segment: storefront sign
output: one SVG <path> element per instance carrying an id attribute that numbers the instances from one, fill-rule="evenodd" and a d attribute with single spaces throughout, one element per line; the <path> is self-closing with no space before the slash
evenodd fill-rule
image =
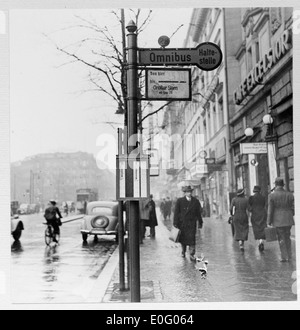
<path id="1" fill-rule="evenodd" d="M 261 142 L 263 143 L 241 143 L 240 146 L 240 153 L 243 154 L 265 154 L 268 152 L 267 149 L 267 143 Z"/>
<path id="2" fill-rule="evenodd" d="M 190 101 L 192 99 L 191 84 L 191 73 L 190 69 L 146 69 L 146 100 L 186 100 Z"/>
<path id="3" fill-rule="evenodd" d="M 241 104 L 242 102 L 257 85 L 262 82 L 263 79 L 266 74 L 292 47 L 292 30 L 285 30 L 281 36 L 263 57 L 248 74 L 248 75 L 239 87 L 234 93 L 234 98 L 237 105 Z"/>

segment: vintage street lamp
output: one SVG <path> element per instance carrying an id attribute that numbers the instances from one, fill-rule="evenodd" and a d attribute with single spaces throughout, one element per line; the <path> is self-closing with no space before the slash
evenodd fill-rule
<path id="1" fill-rule="evenodd" d="M 249 137 L 253 136 L 254 132 L 252 128 L 248 127 L 249 128 L 246 128 L 244 132 L 245 136 Z"/>

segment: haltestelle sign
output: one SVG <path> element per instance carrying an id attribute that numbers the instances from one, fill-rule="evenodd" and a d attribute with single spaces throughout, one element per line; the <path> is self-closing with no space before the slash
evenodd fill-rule
<path id="1" fill-rule="evenodd" d="M 264 76 L 292 47 L 292 34 L 290 29 L 285 30 L 281 36 L 263 57 L 248 74 L 242 83 L 234 93 L 234 100 L 237 105 L 241 104 L 242 102 L 257 85 L 262 82 Z"/>
<path id="2" fill-rule="evenodd" d="M 139 49 L 139 64 L 144 65 L 164 66 L 173 65 L 180 65 L 184 66 L 189 65 L 194 65 L 205 71 L 210 71 L 214 70 L 219 67 L 222 61 L 223 57 L 222 51 L 218 45 L 210 42 L 205 42 L 200 44 L 195 48 L 191 49 L 187 48 L 177 48 L 163 49 L 159 48 L 147 49 Z"/>

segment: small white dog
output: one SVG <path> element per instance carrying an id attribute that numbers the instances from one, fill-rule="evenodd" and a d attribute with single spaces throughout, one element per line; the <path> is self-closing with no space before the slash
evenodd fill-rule
<path id="1" fill-rule="evenodd" d="M 205 279 L 207 277 L 207 273 L 208 269 L 207 270 L 208 261 L 204 259 L 206 258 L 203 256 L 199 257 L 201 258 L 196 258 L 196 271 L 197 269 L 200 273 L 202 279 Z"/>

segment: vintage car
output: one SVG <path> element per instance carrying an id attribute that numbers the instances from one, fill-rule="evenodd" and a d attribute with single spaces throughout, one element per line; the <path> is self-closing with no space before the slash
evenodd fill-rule
<path id="1" fill-rule="evenodd" d="M 22 203 L 24 204 L 21 204 L 19 208 L 18 213 L 23 215 L 31 213 L 30 212 L 30 205 L 28 204 Z"/>
<path id="2" fill-rule="evenodd" d="M 100 235 L 115 235 L 117 242 L 118 240 L 118 202 L 108 201 L 95 201 L 87 204 L 87 209 L 86 213 L 83 218 L 81 225 L 81 232 L 83 241 L 86 242 L 89 235 L 93 235 L 96 240 Z"/>
<path id="3" fill-rule="evenodd" d="M 11 215 L 11 233 L 15 241 L 19 241 L 21 237 L 22 233 L 23 229 L 24 231 L 24 226 L 22 221 L 20 220 L 19 215 Z"/>

